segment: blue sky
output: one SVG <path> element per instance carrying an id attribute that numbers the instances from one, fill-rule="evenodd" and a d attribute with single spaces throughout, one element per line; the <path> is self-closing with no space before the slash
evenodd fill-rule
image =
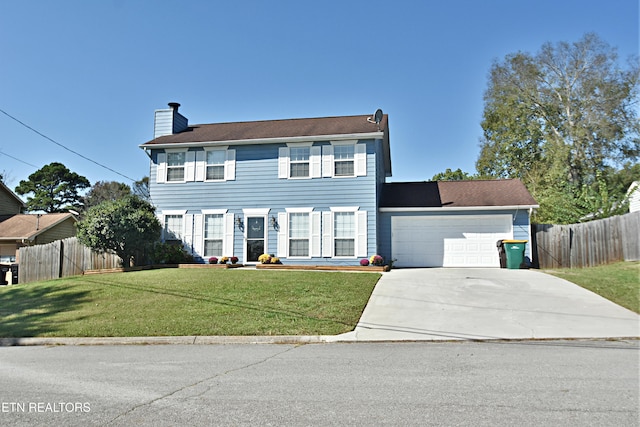
<path id="1" fill-rule="evenodd" d="M 165 108 L 168 102 L 177 101 L 190 124 L 364 114 L 373 114 L 378 107 L 389 114 L 393 176 L 389 181 L 423 181 L 448 168 L 474 172 L 479 149 L 484 92 L 491 63 L 517 51 L 537 52 L 544 42 L 577 41 L 587 32 L 595 32 L 618 51 L 622 65 L 629 55 L 638 53 L 639 0 L 407 0 L 385 1 L 327 0 L 323 2 L 298 0 L 245 1 L 85 0 L 0 0 L 0 108 L 43 134 L 94 162 L 69 152 L 0 113 L 0 171 L 11 188 L 44 165 L 57 160 L 91 181 L 126 181 L 148 175 L 149 162 L 139 145 L 153 138 L 153 110 Z M 93 162 L 103 164 L 116 172 L 100 167 Z"/>

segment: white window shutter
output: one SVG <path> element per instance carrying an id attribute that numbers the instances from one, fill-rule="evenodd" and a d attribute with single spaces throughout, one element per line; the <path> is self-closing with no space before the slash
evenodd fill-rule
<path id="1" fill-rule="evenodd" d="M 321 146 L 312 146 L 310 149 L 310 178 L 321 178 L 321 161 L 322 163 Z"/>
<path id="2" fill-rule="evenodd" d="M 367 249 L 368 249 L 367 234 L 368 229 L 367 218 L 367 211 L 356 211 L 356 257 L 364 257 L 368 256 Z"/>
<path id="3" fill-rule="evenodd" d="M 196 162 L 195 177 L 195 181 L 204 181 L 206 174 L 206 151 L 196 151 Z"/>
<path id="4" fill-rule="evenodd" d="M 203 214 L 193 214 L 193 243 L 194 255 L 202 257 L 204 253 L 204 241 L 203 230 L 204 226 L 203 221 Z"/>
<path id="5" fill-rule="evenodd" d="M 366 143 L 359 143 L 355 145 L 355 170 L 356 176 L 367 176 L 367 162 Z"/>
<path id="6" fill-rule="evenodd" d="M 224 219 L 224 229 L 223 252 L 223 256 L 234 256 L 234 213 L 226 213 Z"/>
<path id="7" fill-rule="evenodd" d="M 310 255 L 312 257 L 321 257 L 321 212 L 311 212 L 310 215 L 311 230 Z"/>
<path id="8" fill-rule="evenodd" d="M 185 158 L 185 181 L 190 182 L 195 181 L 196 156 L 194 151 L 187 151 Z"/>
<path id="9" fill-rule="evenodd" d="M 193 220 L 194 214 L 185 214 L 183 217 L 183 234 L 182 239 L 183 245 L 185 249 L 189 254 L 193 254 Z"/>
<path id="10" fill-rule="evenodd" d="M 166 153 L 158 153 L 157 156 L 157 171 L 156 182 L 159 183 L 165 183 L 166 181 L 167 166 L 166 159 Z"/>
<path id="11" fill-rule="evenodd" d="M 334 173 L 334 169 L 333 162 L 334 162 L 333 155 L 333 146 L 329 145 L 324 145 L 326 146 L 322 146 L 322 177 L 333 177 Z"/>
<path id="12" fill-rule="evenodd" d="M 322 257 L 333 257 L 333 215 L 331 211 L 322 212 Z"/>
<path id="13" fill-rule="evenodd" d="M 236 170 L 236 149 L 228 149 L 226 152 L 225 171 L 224 169 L 225 180 L 235 180 Z"/>
<path id="14" fill-rule="evenodd" d="M 278 153 L 279 153 L 278 160 L 278 178 L 285 179 L 289 177 L 289 163 L 290 151 L 288 147 L 280 147 Z"/>
<path id="15" fill-rule="evenodd" d="M 279 227 L 277 237 L 277 256 L 284 258 L 288 257 L 288 216 L 286 212 L 278 212 L 278 225 Z"/>

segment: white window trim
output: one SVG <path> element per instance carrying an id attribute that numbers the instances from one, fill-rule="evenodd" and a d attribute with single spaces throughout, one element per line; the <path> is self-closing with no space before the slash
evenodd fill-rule
<path id="1" fill-rule="evenodd" d="M 296 208 L 285 208 L 285 212 L 278 212 L 278 219 L 279 228 L 278 233 L 278 256 L 282 258 L 294 259 L 308 259 L 322 257 L 321 248 L 321 241 L 322 237 L 321 228 L 321 212 L 315 210 L 311 207 L 298 207 Z M 290 213 L 305 213 L 309 214 L 309 234 L 308 238 L 309 244 L 309 256 L 289 256 L 289 246 L 290 242 L 289 229 Z"/>
<path id="2" fill-rule="evenodd" d="M 158 165 L 158 178 L 160 178 L 159 183 L 173 184 L 188 183 L 192 167 L 195 175 L 195 153 L 185 148 L 174 148 L 172 149 L 165 149 L 162 157 L 159 154 Z M 185 153 L 185 159 L 183 167 L 184 169 L 184 178 L 180 181 L 170 181 L 168 178 L 169 170 L 170 168 L 168 164 L 168 155 L 172 153 Z M 162 158 L 162 165 L 160 165 L 161 160 Z M 193 160 L 189 158 L 193 156 Z M 189 166 L 190 160 L 192 164 Z M 190 153 L 194 153 L 191 156 Z"/>
<path id="3" fill-rule="evenodd" d="M 226 181 L 226 170 L 227 154 L 228 146 L 219 146 L 217 147 L 205 148 L 204 152 L 203 167 L 203 172 L 202 180 L 206 182 L 222 182 Z M 224 152 L 224 157 L 225 159 L 222 164 L 223 168 L 223 179 L 207 179 L 207 168 L 209 165 L 207 161 L 208 153 L 216 151 Z"/>
<path id="4" fill-rule="evenodd" d="M 312 142 L 300 142 L 296 143 L 286 143 L 287 147 L 279 147 L 278 156 L 278 179 L 305 180 L 322 177 L 322 155 L 321 146 L 314 146 Z M 290 166 L 291 162 L 290 157 L 290 149 L 298 147 L 309 147 L 309 176 L 303 177 L 291 177 Z"/>
<path id="5" fill-rule="evenodd" d="M 230 149 L 229 146 L 216 146 L 214 147 L 207 147 L 202 151 L 198 151 L 196 155 L 195 177 L 195 181 L 214 182 L 223 182 L 235 180 L 236 158 L 236 149 Z M 223 179 L 206 179 L 207 159 L 207 153 L 211 151 L 224 151 L 225 153 Z"/>
<path id="6" fill-rule="evenodd" d="M 161 219 L 162 229 L 162 241 L 165 242 L 166 240 L 165 232 L 166 220 L 166 216 L 182 216 L 182 224 L 181 237 L 182 237 L 181 241 L 183 241 L 185 234 L 185 222 L 186 210 L 166 210 L 161 212 L 162 213 L 158 215 Z M 175 239 L 170 241 L 176 241 Z"/>
<path id="7" fill-rule="evenodd" d="M 322 256 L 334 259 L 355 259 L 368 256 L 367 252 L 368 240 L 368 224 L 367 211 L 360 210 L 358 206 L 346 206 L 344 207 L 330 207 L 328 211 L 323 212 L 322 221 Z M 335 256 L 335 245 L 334 215 L 337 212 L 353 212 L 355 221 L 354 228 L 354 256 Z"/>
<path id="8" fill-rule="evenodd" d="M 338 141 L 330 141 L 330 145 L 326 145 L 322 146 L 322 176 L 339 179 L 346 178 L 353 178 L 367 175 L 367 152 L 366 143 L 361 143 L 356 140 L 342 140 Z M 344 146 L 347 145 L 354 145 L 354 157 L 353 161 L 354 165 L 354 171 L 353 175 L 335 175 L 335 167 L 334 146 Z"/>

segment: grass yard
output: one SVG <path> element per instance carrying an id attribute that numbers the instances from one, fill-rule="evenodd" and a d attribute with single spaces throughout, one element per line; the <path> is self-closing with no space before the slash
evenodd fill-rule
<path id="1" fill-rule="evenodd" d="M 376 273 L 316 272 L 310 271 L 261 271 L 230 269 L 161 269 L 144 271 L 82 276 L 0 288 L 0 337 L 70 337 L 220 335 L 332 335 L 350 331 L 354 328 L 380 275 Z"/>
<path id="2" fill-rule="evenodd" d="M 613 264 L 594 267 L 575 269 L 547 270 L 545 272 L 564 279 L 590 290 L 610 300 L 615 303 L 640 314 L 640 262 L 622 262 Z"/>

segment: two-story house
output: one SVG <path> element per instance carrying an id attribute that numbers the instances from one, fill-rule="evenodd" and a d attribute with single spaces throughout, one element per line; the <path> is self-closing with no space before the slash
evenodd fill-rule
<path id="1" fill-rule="evenodd" d="M 440 194 L 426 198 L 426 192 L 438 191 L 438 186 L 409 183 L 384 183 L 391 174 L 388 116 L 379 111 L 369 115 L 189 125 L 187 118 L 178 111 L 180 104 L 170 103 L 169 108 L 155 111 L 154 139 L 141 145 L 150 159 L 150 196 L 163 227 L 163 240 L 183 244 L 198 261 L 205 262 L 209 257 L 236 256 L 245 264 L 256 263 L 262 253 L 276 254 L 285 263 L 324 265 L 357 265 L 359 259 L 378 253 L 388 260 L 409 253 L 417 253 L 410 259 L 405 256 L 404 266 L 425 266 L 433 264 L 449 265 L 438 251 L 428 259 L 419 255 L 421 251 L 435 248 L 422 248 L 420 242 L 408 242 L 406 238 L 412 234 L 423 240 L 431 241 L 421 230 L 410 231 L 412 223 L 419 229 L 430 230 L 433 225 L 426 217 L 440 218 L 445 212 L 453 213 L 459 220 L 464 213 L 466 221 L 454 225 L 473 229 L 479 221 L 485 227 L 476 231 L 487 241 L 492 240 L 485 263 L 498 267 L 495 238 L 528 238 L 528 209 L 536 204 L 519 181 L 511 181 L 510 190 L 517 189 L 513 198 L 475 197 L 490 207 L 480 206 L 477 213 L 461 200 L 441 202 Z M 481 190 L 497 196 L 503 194 L 506 187 L 484 185 Z M 452 236 L 440 233 L 436 239 L 458 238 L 464 230 L 455 229 Z M 394 226 L 399 228 L 401 239 L 395 239 Z M 412 192 L 418 191 L 416 200 L 410 200 Z M 492 220 L 477 221 L 485 215 Z M 495 212 L 501 213 L 496 224 Z"/>

